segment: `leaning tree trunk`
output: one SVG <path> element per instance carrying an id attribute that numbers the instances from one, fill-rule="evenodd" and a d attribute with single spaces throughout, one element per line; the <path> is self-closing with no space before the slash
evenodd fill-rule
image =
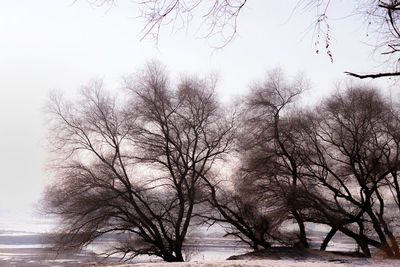
<path id="1" fill-rule="evenodd" d="M 321 245 L 320 250 L 326 250 L 326 248 L 328 244 L 333 237 L 336 233 L 338 230 L 337 228 L 333 227 L 332 228 L 329 233 L 328 233 L 323 241 L 323 243 Z"/>
<path id="2" fill-rule="evenodd" d="M 309 244 L 308 244 L 306 232 L 304 222 L 297 210 L 293 209 L 291 211 L 298 225 L 299 229 L 300 244 L 305 248 L 309 248 Z"/>

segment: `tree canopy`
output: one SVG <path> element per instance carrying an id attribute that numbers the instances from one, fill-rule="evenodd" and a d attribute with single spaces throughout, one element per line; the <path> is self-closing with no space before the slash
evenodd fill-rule
<path id="1" fill-rule="evenodd" d="M 212 175 L 213 166 L 228 153 L 232 144 L 232 125 L 230 120 L 225 120 L 215 95 L 213 83 L 198 79 L 191 78 L 183 79 L 174 89 L 170 84 L 162 68 L 156 64 L 149 64 L 144 73 L 126 85 L 129 97 L 127 101 L 118 101 L 116 97 L 108 94 L 103 90 L 101 82 L 96 82 L 88 86 L 83 90 L 79 101 L 69 102 L 59 97 L 52 97 L 49 107 L 49 112 L 52 130 L 49 138 L 55 157 L 52 170 L 56 182 L 48 191 L 46 195 L 48 211 L 62 218 L 57 237 L 57 244 L 60 249 L 78 249 L 107 234 L 118 235 L 118 243 L 107 255 L 118 254 L 127 259 L 143 254 L 157 256 L 167 261 L 184 261 L 183 246 L 198 205 L 204 202 L 204 179 Z"/>

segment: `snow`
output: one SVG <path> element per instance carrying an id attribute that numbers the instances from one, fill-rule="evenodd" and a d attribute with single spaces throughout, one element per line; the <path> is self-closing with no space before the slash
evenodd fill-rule
<path id="1" fill-rule="evenodd" d="M 149 263 L 123 264 L 115 265 L 104 265 L 104 267 L 159 267 L 157 266 L 164 267 L 340 267 L 359 267 L 363 266 L 384 267 L 400 267 L 400 260 L 376 260 L 368 259 L 368 260 L 349 262 L 345 263 L 341 262 L 325 262 L 309 260 L 307 261 L 279 260 L 243 260 L 209 261 L 194 262 L 178 263 L 163 263 L 159 262 Z"/>

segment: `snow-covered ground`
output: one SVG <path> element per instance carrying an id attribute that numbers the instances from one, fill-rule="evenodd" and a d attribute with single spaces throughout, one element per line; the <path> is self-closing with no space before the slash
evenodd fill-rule
<path id="1" fill-rule="evenodd" d="M 164 267 L 340 267 L 359 267 L 363 266 L 384 267 L 400 267 L 400 260 L 371 260 L 348 262 L 325 262 L 309 260 L 307 261 L 281 260 L 228 260 L 226 261 L 203 261 L 199 262 L 177 263 L 143 263 L 131 264 L 109 265 L 105 265 L 102 267 L 159 267 L 157 266 Z"/>
<path id="2" fill-rule="evenodd" d="M 340 267 L 359 267 L 363 266 L 380 267 L 400 267 L 400 260 L 386 259 L 377 258 L 371 258 L 355 257 L 353 253 L 331 252 L 322 251 L 315 249 L 287 248 L 288 247 L 272 247 L 272 248 L 248 253 L 232 257 L 228 260 L 211 260 L 195 261 L 180 263 L 153 262 L 129 264 L 104 264 L 100 266 L 105 267 L 178 267 Z M 87 267 L 87 265 L 81 265 Z"/>

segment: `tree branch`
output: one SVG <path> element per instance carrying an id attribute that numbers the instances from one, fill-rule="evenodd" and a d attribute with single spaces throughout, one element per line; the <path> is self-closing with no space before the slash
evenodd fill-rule
<path id="1" fill-rule="evenodd" d="M 370 78 L 372 79 L 384 77 L 389 77 L 400 76 L 400 72 L 388 72 L 382 73 L 370 74 L 366 74 L 364 75 L 351 72 L 344 72 L 345 74 L 361 79 Z"/>

